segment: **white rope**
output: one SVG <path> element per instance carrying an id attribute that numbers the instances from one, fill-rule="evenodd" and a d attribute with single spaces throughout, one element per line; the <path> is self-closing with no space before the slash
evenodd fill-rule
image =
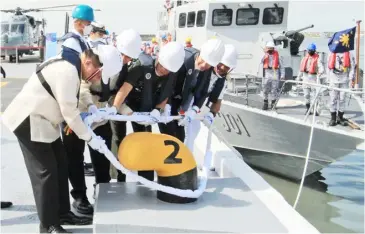
<path id="1" fill-rule="evenodd" d="M 192 198 L 196 198 L 200 197 L 205 190 L 207 184 L 209 168 L 211 164 L 211 154 L 210 150 L 206 152 L 204 160 L 204 164 L 202 170 L 202 175 L 199 177 L 197 190 L 184 190 L 162 185 L 152 181 L 150 181 L 127 169 L 119 162 L 105 144 L 104 144 L 101 151 L 112 164 L 115 168 L 119 170 L 127 176 L 135 180 L 150 188 L 178 196 L 183 197 Z M 119 115 L 107 115 L 103 116 L 103 120 L 123 121 L 145 122 L 155 123 L 149 115 L 142 114 L 140 115 L 136 114 L 131 116 Z M 84 121 L 89 128 L 89 130 L 93 136 L 96 136 L 90 127 L 94 120 L 95 115 L 91 115 L 86 117 Z M 182 118 L 181 116 L 171 116 L 167 117 L 161 117 L 159 122 L 165 123 Z M 207 138 L 207 149 L 210 149 L 211 141 L 211 127 L 209 130 L 210 137 Z M 201 119 L 201 117 L 197 117 L 196 119 Z"/>
<path id="2" fill-rule="evenodd" d="M 317 105 L 318 101 L 315 101 L 313 111 L 313 116 L 312 120 L 311 129 L 309 137 L 309 141 L 307 149 L 306 160 L 305 158 L 305 163 L 301 180 L 299 188 L 296 199 L 294 203 L 293 208 L 296 209 L 296 207 L 299 201 L 302 190 L 304 184 L 305 176 L 306 178 L 306 173 L 309 161 L 309 158 L 311 150 L 313 135 L 315 123 L 315 113 L 317 110 Z M 316 90 L 316 94 L 318 94 L 319 93 L 321 88 L 317 86 Z M 312 110 L 308 109 L 308 113 L 309 112 Z M 317 82 L 318 84 L 318 80 L 317 78 Z"/>

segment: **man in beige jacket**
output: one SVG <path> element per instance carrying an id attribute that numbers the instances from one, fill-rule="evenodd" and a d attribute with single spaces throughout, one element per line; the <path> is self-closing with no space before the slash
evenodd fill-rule
<path id="1" fill-rule="evenodd" d="M 92 220 L 88 218 L 77 217 L 70 210 L 67 166 L 65 153 L 60 136 L 59 124 L 65 121 L 75 133 L 95 150 L 100 150 L 104 142 L 100 137 L 93 137 L 81 118 L 77 107 L 80 82 L 80 76 L 77 67 L 81 72 L 81 79 L 93 82 L 99 81 L 101 76 L 109 77 L 119 72 L 122 66 L 120 53 L 112 46 L 105 45 L 102 51 L 99 46 L 97 54 L 91 50 L 87 50 L 80 55 L 76 54 L 62 55 L 52 58 L 43 63 L 31 77 L 20 92 L 6 109 L 3 115 L 3 122 L 17 137 L 23 154 L 31 182 L 40 223 L 40 232 L 57 233 L 67 232 L 59 225 L 82 225 L 89 224 Z"/>

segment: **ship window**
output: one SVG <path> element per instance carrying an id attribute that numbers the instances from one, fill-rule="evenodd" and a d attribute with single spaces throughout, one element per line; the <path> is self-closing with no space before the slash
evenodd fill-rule
<path id="1" fill-rule="evenodd" d="M 180 13 L 179 18 L 179 28 L 184 28 L 186 24 L 186 13 Z"/>
<path id="2" fill-rule="evenodd" d="M 277 24 L 281 24 L 283 20 L 284 10 L 284 8 L 280 7 L 276 7 L 278 8 L 266 8 L 264 9 L 263 18 L 263 24 L 266 25 Z"/>
<path id="3" fill-rule="evenodd" d="M 213 9 L 212 25 L 215 26 L 227 26 L 231 25 L 232 21 L 233 11 L 232 9 L 215 9 L 214 11 Z"/>
<path id="4" fill-rule="evenodd" d="M 254 25 L 258 24 L 259 18 L 260 9 L 258 8 L 243 8 L 237 10 L 236 23 L 238 25 Z"/>
<path id="5" fill-rule="evenodd" d="M 194 27 L 195 23 L 196 13 L 194 12 L 190 12 L 188 13 L 187 22 L 187 27 Z"/>
<path id="6" fill-rule="evenodd" d="M 200 10 L 202 11 L 198 11 L 197 16 L 196 26 L 199 27 L 203 27 L 205 26 L 206 12 L 205 10 Z"/>

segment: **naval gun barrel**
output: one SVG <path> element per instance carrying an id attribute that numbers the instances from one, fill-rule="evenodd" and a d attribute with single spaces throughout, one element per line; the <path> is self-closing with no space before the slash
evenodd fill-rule
<path id="1" fill-rule="evenodd" d="M 315 27 L 314 26 L 313 24 L 296 30 L 292 30 L 285 33 L 285 36 L 290 38 L 291 37 L 295 35 L 297 33 L 303 31 L 307 29 Z"/>

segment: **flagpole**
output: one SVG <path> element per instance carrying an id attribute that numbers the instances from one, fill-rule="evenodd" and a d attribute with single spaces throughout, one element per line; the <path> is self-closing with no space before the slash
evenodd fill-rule
<path id="1" fill-rule="evenodd" d="M 360 23 L 363 21 L 359 20 L 355 23 L 357 23 L 357 35 L 356 56 L 356 78 L 354 88 L 359 88 L 359 87 L 358 80 L 359 82 L 360 61 L 359 62 L 360 58 Z"/>

